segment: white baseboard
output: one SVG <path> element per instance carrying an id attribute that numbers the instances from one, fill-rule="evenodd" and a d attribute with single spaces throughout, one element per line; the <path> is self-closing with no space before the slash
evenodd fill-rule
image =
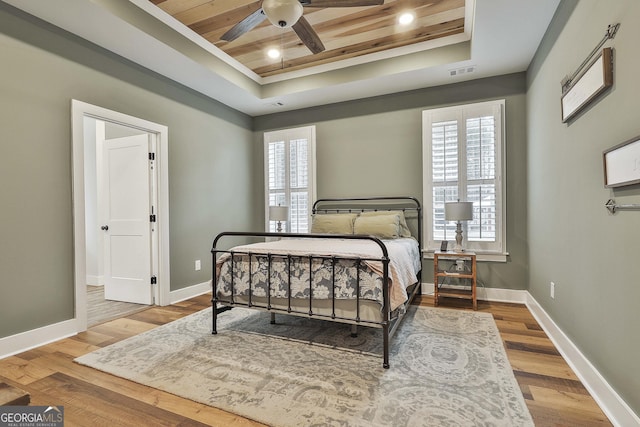
<path id="1" fill-rule="evenodd" d="M 477 300 L 489 301 L 515 303 L 526 304 L 528 292 L 524 290 L 501 289 L 493 288 L 477 287 Z M 422 283 L 422 295 L 432 295 L 434 292 L 434 283 Z"/>
<path id="2" fill-rule="evenodd" d="M 2 350 L 0 353 L 0 359 L 2 359 L 56 341 L 72 336 L 77 334 L 77 323 L 75 319 L 71 319 L 54 324 L 16 334 L 8 337 L 0 338 L 0 347 Z"/>
<path id="3" fill-rule="evenodd" d="M 86 284 L 95 286 L 104 284 L 104 276 L 88 275 L 86 277 Z"/>
<path id="4" fill-rule="evenodd" d="M 172 304 L 186 300 L 206 293 L 212 291 L 211 281 L 205 282 L 170 292 L 169 299 L 169 303 Z"/>
<path id="5" fill-rule="evenodd" d="M 527 291 L 527 299 L 526 304 L 529 310 L 561 354 L 606 415 L 613 424 L 621 427 L 640 426 L 640 419 L 604 378 L 561 329 L 557 325 L 532 296 Z"/>
<path id="6" fill-rule="evenodd" d="M 432 295 L 434 292 L 434 284 L 432 283 L 427 283 L 423 282 L 422 284 L 421 282 L 421 294 L 424 295 Z"/>

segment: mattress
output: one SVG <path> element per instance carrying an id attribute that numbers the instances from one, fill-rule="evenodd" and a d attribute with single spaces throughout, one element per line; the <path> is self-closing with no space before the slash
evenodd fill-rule
<path id="1" fill-rule="evenodd" d="M 308 311 L 310 298 L 314 308 L 331 316 L 333 308 L 332 299 L 334 295 L 337 307 L 352 316 L 356 307 L 355 302 L 359 295 L 361 306 L 378 313 L 372 316 L 378 317 L 384 302 L 382 284 L 383 268 L 381 247 L 375 242 L 367 239 L 347 239 L 295 238 L 234 247 L 220 256 L 216 263 L 217 274 L 216 295 L 223 302 L 236 302 L 246 304 L 250 301 L 266 306 L 268 298 L 272 306 L 286 310 L 291 299 L 292 305 Z M 407 299 L 407 287 L 415 283 L 421 267 L 421 260 L 417 241 L 412 238 L 383 240 L 389 256 L 389 297 L 391 311 L 399 308 Z"/>

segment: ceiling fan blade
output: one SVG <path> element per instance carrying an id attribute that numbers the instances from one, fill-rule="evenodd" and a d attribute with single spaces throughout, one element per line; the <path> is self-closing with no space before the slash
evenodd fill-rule
<path id="1" fill-rule="evenodd" d="M 349 7 L 370 6 L 383 5 L 385 0 L 300 0 L 303 6 L 312 7 L 324 8 L 325 7 Z"/>
<path id="2" fill-rule="evenodd" d="M 251 30 L 265 20 L 266 16 L 263 11 L 261 7 L 256 10 L 256 11 L 249 15 L 221 36 L 221 40 L 230 42 L 236 39 L 240 36 Z"/>
<path id="3" fill-rule="evenodd" d="M 291 27 L 299 37 L 303 43 L 307 46 L 312 53 L 316 54 L 321 52 L 325 50 L 324 46 L 318 35 L 307 20 L 302 15 L 299 20 Z"/>

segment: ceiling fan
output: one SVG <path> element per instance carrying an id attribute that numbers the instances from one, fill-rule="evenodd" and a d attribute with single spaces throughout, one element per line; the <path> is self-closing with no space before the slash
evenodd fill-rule
<path id="1" fill-rule="evenodd" d="M 323 43 L 309 22 L 303 17 L 303 7 L 315 7 L 319 8 L 372 6 L 384 4 L 384 0 L 264 0 L 259 8 L 222 35 L 221 39 L 225 41 L 232 41 L 251 30 L 267 19 L 275 26 L 283 28 L 291 27 L 301 40 L 309 49 L 312 53 L 316 54 L 325 50 Z"/>

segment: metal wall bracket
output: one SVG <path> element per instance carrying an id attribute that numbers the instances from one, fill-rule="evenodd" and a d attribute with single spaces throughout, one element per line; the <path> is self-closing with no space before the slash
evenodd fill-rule
<path id="1" fill-rule="evenodd" d="M 601 47 L 605 44 L 607 40 L 614 38 L 621 24 L 619 23 L 609 25 L 605 34 L 603 38 L 571 76 L 565 76 L 561 82 L 562 92 L 564 94 L 568 92 L 572 87 L 574 83 L 585 69 L 593 57 L 599 52 Z"/>
<path id="2" fill-rule="evenodd" d="M 640 210 L 640 204 L 624 204 L 620 205 L 615 203 L 614 199 L 610 199 L 606 202 L 605 206 L 609 211 L 611 214 L 615 214 L 617 210 Z"/>

